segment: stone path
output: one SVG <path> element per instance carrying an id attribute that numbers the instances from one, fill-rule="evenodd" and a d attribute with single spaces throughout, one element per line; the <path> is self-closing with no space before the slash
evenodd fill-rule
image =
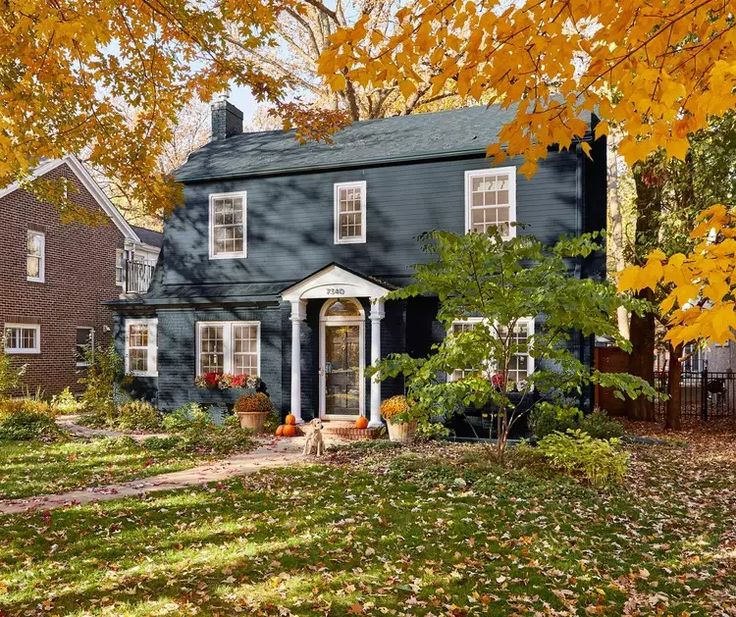
<path id="1" fill-rule="evenodd" d="M 304 460 L 302 453 L 304 438 L 288 438 L 262 444 L 252 451 L 194 467 L 189 469 L 101 487 L 76 490 L 60 494 L 52 494 L 12 500 L 0 500 L 0 514 L 17 514 L 34 510 L 48 510 L 73 505 L 114 500 L 127 497 L 140 496 L 155 492 L 179 489 L 249 474 L 265 469 L 281 467 L 296 464 Z"/>

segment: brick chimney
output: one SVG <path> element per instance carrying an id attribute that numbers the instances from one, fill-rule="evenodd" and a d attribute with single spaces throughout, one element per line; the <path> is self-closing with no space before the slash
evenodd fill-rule
<path id="1" fill-rule="evenodd" d="M 243 132 L 243 113 L 236 107 L 227 101 L 227 94 L 222 94 L 216 101 L 211 104 L 211 141 L 216 141 L 223 140 Z"/>

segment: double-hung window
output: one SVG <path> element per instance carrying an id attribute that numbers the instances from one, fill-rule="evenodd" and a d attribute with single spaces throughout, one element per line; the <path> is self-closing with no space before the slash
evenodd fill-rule
<path id="1" fill-rule="evenodd" d="M 27 280 L 33 282 L 44 282 L 45 278 L 45 233 L 33 230 L 27 230 Z"/>
<path id="2" fill-rule="evenodd" d="M 366 181 L 360 181 L 356 182 L 336 183 L 334 187 L 334 244 L 366 243 Z"/>
<path id="3" fill-rule="evenodd" d="M 126 269 L 126 251 L 122 249 L 116 249 L 115 276 L 115 285 L 123 287 L 125 283 Z"/>
<path id="4" fill-rule="evenodd" d="M 197 322 L 197 375 L 202 375 L 206 373 L 225 373 L 254 376 L 260 376 L 260 322 L 246 321 Z"/>
<path id="5" fill-rule="evenodd" d="M 466 232 L 487 233 L 489 229 L 493 227 L 497 228 L 501 236 L 505 240 L 516 236 L 516 172 L 515 167 L 504 167 L 469 171 L 465 171 L 466 223 Z"/>
<path id="6" fill-rule="evenodd" d="M 3 344 L 5 353 L 12 354 L 40 354 L 40 325 L 36 324 L 28 324 L 6 323 L 4 328 L 3 337 Z"/>
<path id="7" fill-rule="evenodd" d="M 534 358 L 528 353 L 528 347 L 534 332 L 534 318 L 525 318 L 517 321 L 509 339 L 509 344 L 514 348 L 514 352 L 509 360 L 507 375 L 509 381 L 515 383 L 526 380 L 534 370 Z M 473 330 L 478 324 L 483 322 L 483 318 L 469 318 L 453 321 L 451 333 L 456 334 Z M 447 377 L 451 381 L 456 381 L 464 378 L 473 373 L 473 368 L 457 368 Z M 499 328 L 499 334 L 505 337 L 507 331 L 503 328 Z M 489 370 L 494 371 L 493 362 L 489 361 Z"/>
<path id="8" fill-rule="evenodd" d="M 247 215 L 246 192 L 211 194 L 209 208 L 209 253 L 210 259 L 243 258 L 247 257 Z"/>
<path id="9" fill-rule="evenodd" d="M 76 366 L 81 367 L 89 366 L 88 358 L 88 354 L 94 351 L 94 328 L 90 327 L 76 327 L 76 334 L 75 357 Z"/>
<path id="10" fill-rule="evenodd" d="M 125 370 L 127 374 L 138 376 L 157 376 L 157 319 L 152 317 L 147 319 L 129 319 L 125 321 Z"/>

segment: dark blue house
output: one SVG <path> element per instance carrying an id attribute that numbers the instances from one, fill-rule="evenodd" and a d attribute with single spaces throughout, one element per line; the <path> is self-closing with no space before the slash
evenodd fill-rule
<path id="1" fill-rule="evenodd" d="M 238 391 L 197 389 L 194 377 L 209 372 L 244 373 L 260 376 L 277 407 L 301 418 L 349 419 L 361 414 L 380 424 L 380 400 L 402 390 L 401 382 L 374 383 L 364 376 L 364 368 L 386 353 L 404 351 L 423 355 L 445 332 L 435 317 L 438 303 L 432 298 L 384 302 L 387 292 L 410 281 L 411 265 L 427 259 L 416 239 L 424 231 L 440 228 L 460 233 L 499 226 L 505 236 L 526 232 L 551 243 L 561 236 L 602 229 L 606 221 L 606 156 L 604 140 L 593 141 L 593 160 L 585 156 L 578 144 L 565 151 L 551 151 L 531 180 L 516 173 L 521 160 L 512 158 L 497 167 L 485 157 L 485 149 L 512 114 L 507 109 L 480 107 L 354 123 L 334 136 L 333 143 L 299 143 L 291 132 L 242 133 L 242 114 L 226 100 L 212 105 L 213 140 L 192 154 L 176 175 L 184 186 L 185 206 L 176 210 L 165 222 L 164 245 L 149 292 L 136 302 L 118 303 L 119 341 L 134 388 L 168 410 L 189 401 L 232 403 Z M 514 369 L 519 380 L 533 369 L 532 358 L 520 357 Z M 603 267 L 599 262 L 577 265 L 580 277 Z M 532 319 L 516 333 L 522 338 L 534 332 Z M 582 359 L 589 359 L 590 345 L 580 345 Z"/>

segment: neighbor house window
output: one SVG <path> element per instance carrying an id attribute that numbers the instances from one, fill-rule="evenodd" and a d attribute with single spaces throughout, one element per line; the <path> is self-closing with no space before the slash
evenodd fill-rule
<path id="1" fill-rule="evenodd" d="M 534 333 L 534 318 L 526 318 L 518 321 L 513 330 L 509 342 L 518 350 L 510 357 L 507 375 L 509 381 L 514 383 L 526 380 L 534 369 L 534 359 L 528 352 L 528 347 L 530 340 Z M 468 319 L 453 321 L 451 333 L 455 334 L 469 331 L 475 328 L 478 324 L 483 322 L 483 318 L 468 318 Z M 455 381 L 466 377 L 474 372 L 472 368 L 457 368 L 449 376 L 449 381 Z M 505 328 L 499 328 L 501 336 L 505 336 Z M 493 372 L 493 363 L 489 363 L 489 368 Z"/>
<path id="2" fill-rule="evenodd" d="M 3 339 L 5 352 L 9 354 L 36 354 L 40 353 L 40 325 L 36 324 L 19 324 L 7 323 L 4 328 L 4 335 Z"/>
<path id="3" fill-rule="evenodd" d="M 125 370 L 127 374 L 139 376 L 157 376 L 157 319 L 148 319 L 130 319 L 125 321 Z"/>
<path id="4" fill-rule="evenodd" d="M 34 282 L 44 282 L 45 276 L 45 233 L 32 230 L 27 230 L 27 280 Z"/>
<path id="5" fill-rule="evenodd" d="M 227 322 L 219 321 L 217 322 L 197 322 L 197 333 L 198 350 L 197 359 L 197 374 L 219 373 L 246 374 L 252 376 L 258 376 L 260 372 L 260 322 Z"/>
<path id="6" fill-rule="evenodd" d="M 209 231 L 210 235 L 210 259 L 227 258 L 246 258 L 246 192 L 234 193 L 214 194 L 210 195 Z"/>
<path id="7" fill-rule="evenodd" d="M 126 252 L 122 249 L 116 249 L 115 285 L 120 286 L 124 286 L 125 281 L 126 259 Z"/>
<path id="8" fill-rule="evenodd" d="M 366 239 L 366 181 L 358 181 L 360 182 L 336 183 L 334 187 L 334 240 L 336 244 L 349 243 L 364 243 Z"/>
<path id="9" fill-rule="evenodd" d="M 76 337 L 75 354 L 76 366 L 81 367 L 89 366 L 88 357 L 88 352 L 94 351 L 94 328 L 90 327 L 76 327 Z"/>
<path id="10" fill-rule="evenodd" d="M 504 240 L 516 236 L 515 224 L 516 220 L 516 188 L 515 167 L 469 171 L 465 172 L 466 186 L 465 190 L 466 200 L 466 232 L 488 233 L 489 228 L 496 227 Z"/>

